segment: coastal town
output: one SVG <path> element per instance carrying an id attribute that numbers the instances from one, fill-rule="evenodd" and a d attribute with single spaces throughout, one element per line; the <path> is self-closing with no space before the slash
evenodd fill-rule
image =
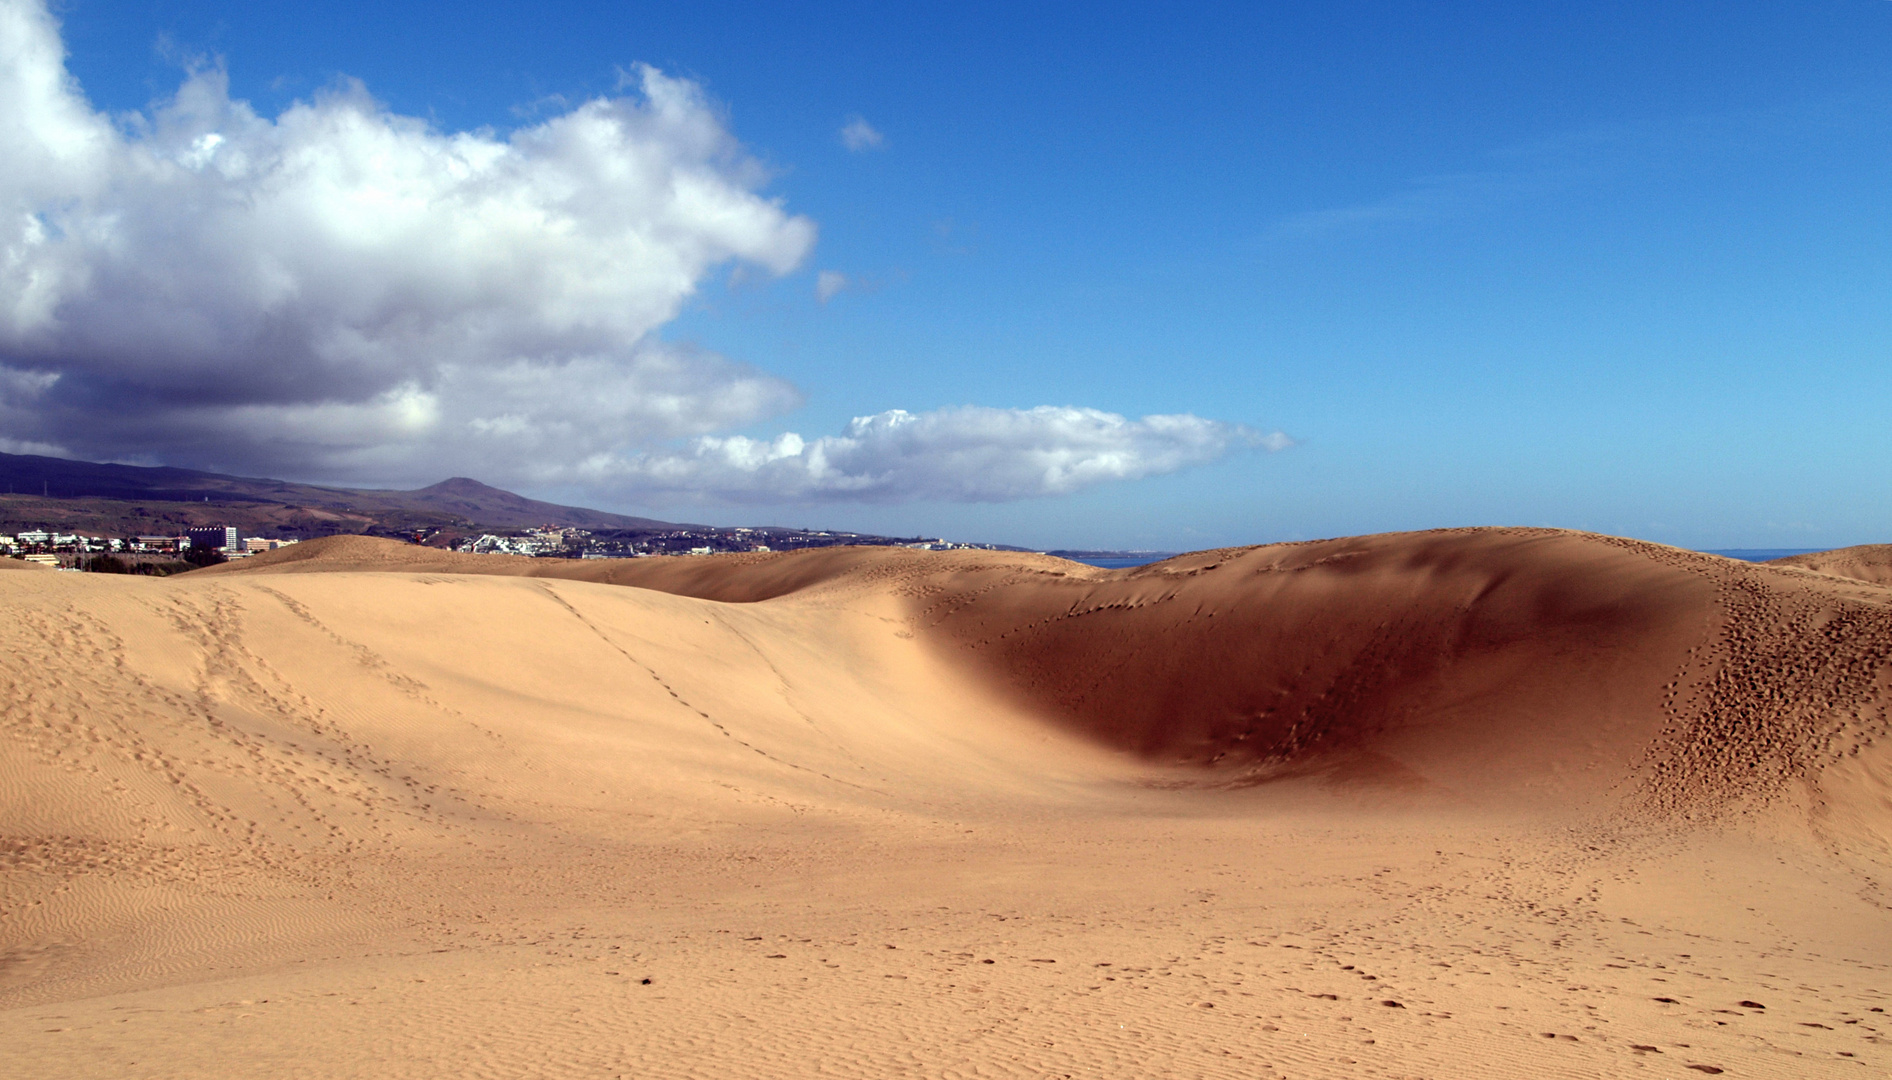
<path id="1" fill-rule="evenodd" d="M 978 549 L 1021 551 L 1018 547 L 923 536 L 891 536 L 806 526 L 689 524 L 537 501 L 460 476 L 412 491 L 329 488 L 286 481 L 0 452 L 0 555 L 69 569 L 161 575 L 265 553 L 290 544 L 343 534 L 372 536 L 459 552 L 548 558 L 599 559 L 779 552 L 834 546 L 883 546 L 930 550 Z"/>
<path id="2" fill-rule="evenodd" d="M 194 528 L 175 533 L 119 537 L 39 528 L 19 530 L 11 534 L 0 534 L 0 553 L 15 559 L 66 569 L 92 569 L 110 572 L 175 572 L 172 563 L 187 568 L 246 557 L 299 542 L 296 538 L 242 537 L 235 527 L 224 526 L 213 528 Z"/>
<path id="3" fill-rule="evenodd" d="M 760 527 L 684 528 L 651 531 L 601 530 L 549 526 L 510 535 L 488 533 L 460 538 L 439 546 L 472 553 L 592 559 L 704 555 L 749 552 L 763 553 L 835 546 L 896 546 L 925 550 L 1000 549 L 995 545 L 951 541 L 943 538 L 896 538 L 849 532 Z M 416 536 L 417 542 L 430 542 L 431 538 Z"/>
<path id="4" fill-rule="evenodd" d="M 895 546 L 925 550 L 996 549 L 995 545 L 959 542 L 938 538 L 893 538 L 849 532 L 758 527 L 715 528 L 703 527 L 662 530 L 595 530 L 547 525 L 513 532 L 464 535 L 439 528 L 422 528 L 398 537 L 413 543 L 461 552 L 547 558 L 597 559 L 695 556 L 741 552 L 769 552 L 844 545 Z M 211 526 L 147 535 L 113 536 L 35 527 L 0 535 L 0 555 L 68 570 L 165 574 L 257 555 L 301 542 L 299 537 L 244 537 L 236 526 Z"/>

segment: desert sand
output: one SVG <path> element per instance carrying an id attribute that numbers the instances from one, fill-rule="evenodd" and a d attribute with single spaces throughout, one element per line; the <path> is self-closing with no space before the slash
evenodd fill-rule
<path id="1" fill-rule="evenodd" d="M 1798 567 L 1872 582 L 1884 585 L 1892 585 L 1892 544 L 1863 545 L 1807 555 L 1791 556 L 1776 560 L 1771 565 Z"/>
<path id="2" fill-rule="evenodd" d="M 1756 566 L 1635 541 L 1553 530 L 1465 529 L 1203 552 L 1132 570 L 1102 571 L 1044 556 L 889 549 L 589 562 L 470 556 L 342 537 L 168 579 L 44 572 L 0 574 L 5 739 L 0 751 L 0 1072 L 7 1077 L 1690 1077 L 1881 1077 L 1892 1062 L 1892 589 L 1871 551 Z"/>

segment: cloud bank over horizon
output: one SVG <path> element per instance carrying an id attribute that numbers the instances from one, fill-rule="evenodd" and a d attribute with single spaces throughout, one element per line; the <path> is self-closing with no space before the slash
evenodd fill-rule
<path id="1" fill-rule="evenodd" d="M 841 435 L 809 440 L 791 432 L 768 441 L 741 437 L 698 437 L 687 453 L 652 454 L 598 464 L 602 478 L 627 478 L 642 490 L 735 503 L 773 503 L 785 500 L 879 503 L 902 501 L 998 502 L 1066 494 L 1105 481 L 1138 479 L 1212 461 L 1241 446 L 1282 450 L 1293 444 L 1282 432 L 1269 434 L 1185 414 L 1147 416 L 1137 421 L 1095 409 L 1043 406 L 1027 410 L 966 406 L 918 414 L 896 409 L 852 420 Z"/>
<path id="2" fill-rule="evenodd" d="M 189 71 L 175 95 L 142 112 L 112 118 L 94 109 L 67 70 L 59 25 L 40 0 L 0 0 L 0 275 L 0 449 L 377 483 L 421 482 L 461 472 L 512 485 L 577 485 L 609 500 L 780 501 L 1000 500 L 1059 494 L 1104 481 L 1167 473 L 1250 444 L 1281 448 L 1247 429 L 1189 416 L 1124 417 L 1084 409 L 951 409 L 860 418 L 841 436 L 764 440 L 718 435 L 796 409 L 803 397 L 788 381 L 725 357 L 659 337 L 713 272 L 730 265 L 780 277 L 802 268 L 816 241 L 816 224 L 762 193 L 769 173 L 743 149 L 697 85 L 638 67 L 636 96 L 593 99 L 527 128 L 447 133 L 384 108 L 359 83 L 341 82 L 269 119 L 232 96 L 220 68 Z M 823 301 L 847 284 L 840 275 L 816 282 Z"/>

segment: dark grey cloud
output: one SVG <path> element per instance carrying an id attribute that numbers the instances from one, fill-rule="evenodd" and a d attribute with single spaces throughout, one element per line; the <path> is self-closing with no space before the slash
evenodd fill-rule
<path id="1" fill-rule="evenodd" d="M 381 108 L 359 85 L 341 85 L 270 120 L 230 97 L 221 71 L 198 71 L 151 114 L 120 122 L 92 110 L 67 72 L 57 26 L 41 4 L 6 0 L 0 13 L 0 299 L 0 417 L 7 438 L 93 455 L 220 456 L 334 474 L 374 476 L 389 468 L 419 478 L 447 469 L 517 475 L 520 459 L 550 450 L 566 460 L 755 421 L 800 400 L 785 382 L 715 356 L 664 345 L 655 338 L 714 266 L 736 260 L 779 274 L 796 268 L 814 244 L 815 227 L 755 191 L 764 177 L 691 84 L 642 68 L 637 97 L 593 100 L 512 134 L 444 133 Z"/>

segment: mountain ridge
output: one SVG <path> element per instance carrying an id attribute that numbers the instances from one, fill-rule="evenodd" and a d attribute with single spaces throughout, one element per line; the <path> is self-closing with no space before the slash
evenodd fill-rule
<path id="1" fill-rule="evenodd" d="M 413 490 L 343 488 L 164 466 L 144 466 L 0 453 L 0 479 L 9 489 L 0 503 L 0 525 L 37 524 L 54 516 L 79 518 L 70 527 L 136 531 L 126 526 L 208 524 L 212 518 L 261 531 L 317 533 L 396 531 L 417 527 L 520 528 L 543 525 L 592 529 L 657 530 L 687 527 L 678 523 L 535 500 L 463 476 Z"/>

